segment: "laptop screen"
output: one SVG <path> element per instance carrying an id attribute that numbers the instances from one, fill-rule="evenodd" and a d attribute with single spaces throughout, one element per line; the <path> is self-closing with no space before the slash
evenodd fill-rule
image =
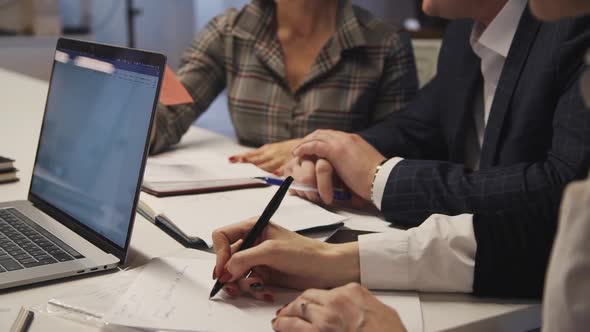
<path id="1" fill-rule="evenodd" d="M 135 201 L 141 174 L 147 135 L 158 89 L 160 70 L 159 66 L 144 64 L 126 58 L 123 50 L 100 56 L 62 47 L 58 44 L 39 144 L 32 180 L 30 192 L 48 204 L 120 247 L 126 247 L 130 226 L 135 213 Z"/>

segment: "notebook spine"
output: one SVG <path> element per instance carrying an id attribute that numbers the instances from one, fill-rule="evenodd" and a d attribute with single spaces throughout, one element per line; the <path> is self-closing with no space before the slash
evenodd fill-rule
<path id="1" fill-rule="evenodd" d="M 155 222 L 156 226 L 182 245 L 187 248 L 197 249 L 201 249 L 208 248 L 207 244 L 201 239 L 197 237 L 192 237 L 187 235 L 181 230 L 172 223 L 167 220 L 167 219 L 157 215 Z"/>

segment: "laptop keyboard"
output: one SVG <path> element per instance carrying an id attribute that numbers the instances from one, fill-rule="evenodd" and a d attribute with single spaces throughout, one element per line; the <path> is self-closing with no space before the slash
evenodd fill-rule
<path id="1" fill-rule="evenodd" d="M 40 226 L 31 221 L 16 210 L 12 208 L 0 209 L 0 273 L 62 262 L 70 261 L 76 259 L 84 258 L 84 256 L 77 252 Z"/>

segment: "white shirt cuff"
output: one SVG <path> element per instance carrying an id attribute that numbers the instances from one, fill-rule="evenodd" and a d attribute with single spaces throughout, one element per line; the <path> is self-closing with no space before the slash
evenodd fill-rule
<path id="1" fill-rule="evenodd" d="M 380 233 L 363 235 L 358 236 L 360 263 L 360 279 L 362 284 L 371 289 L 377 289 L 386 290 L 391 289 L 402 290 L 406 290 L 410 289 L 409 275 L 408 236 L 406 231 L 397 230 L 393 232 Z"/>
<path id="2" fill-rule="evenodd" d="M 372 193 L 372 200 L 374 205 L 381 211 L 382 200 L 386 184 L 390 174 L 395 166 L 404 158 L 394 157 L 385 162 L 381 167 L 375 176 Z"/>
<path id="3" fill-rule="evenodd" d="M 359 247 L 361 283 L 371 289 L 417 290 L 422 291 L 449 292 L 472 292 L 476 247 L 476 242 L 473 227 L 473 215 L 469 214 L 455 216 L 435 215 L 430 216 L 421 226 L 404 231 L 397 230 L 384 233 L 361 235 L 359 239 Z"/>

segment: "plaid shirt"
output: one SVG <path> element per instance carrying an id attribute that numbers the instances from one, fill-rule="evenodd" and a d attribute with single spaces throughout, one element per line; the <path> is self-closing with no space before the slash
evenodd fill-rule
<path id="1" fill-rule="evenodd" d="M 156 120 L 157 130 L 152 152 L 161 152 L 178 141 L 196 119 L 223 90 L 227 88 L 229 110 L 240 143 L 254 146 L 301 137 L 317 129 L 328 128 L 350 132 L 361 130 L 385 118 L 388 114 L 403 109 L 414 96 L 417 89 L 417 79 L 414 58 L 408 34 L 382 22 L 363 9 L 352 5 L 346 0 L 341 1 L 336 33 L 321 51 L 301 85 L 293 92 L 288 84 L 281 46 L 276 35 L 275 6 L 273 1 L 254 0 L 239 11 L 232 9 L 213 19 L 196 38 L 183 57 L 178 73 L 180 80 L 194 99 L 195 103 L 166 107 L 162 105 L 158 107 Z"/>

